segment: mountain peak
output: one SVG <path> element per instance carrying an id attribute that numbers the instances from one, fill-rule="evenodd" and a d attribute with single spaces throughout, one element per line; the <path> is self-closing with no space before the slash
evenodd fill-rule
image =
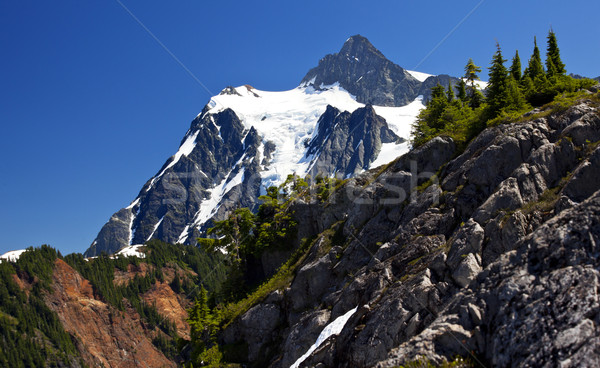
<path id="1" fill-rule="evenodd" d="M 403 106 L 413 101 L 418 95 L 419 88 L 421 83 L 399 66 L 390 61 L 363 36 L 355 35 L 347 39 L 339 53 L 327 55 L 319 61 L 318 66 L 310 70 L 302 80 L 301 85 L 311 85 L 317 89 L 337 83 L 343 88 L 356 97 L 358 102 L 384 106 Z"/>
<path id="2" fill-rule="evenodd" d="M 384 55 L 380 51 L 374 47 L 370 41 L 366 37 L 359 35 L 354 35 L 347 39 L 339 53 L 340 54 L 346 56 L 359 58 L 368 54 L 385 59 Z"/>

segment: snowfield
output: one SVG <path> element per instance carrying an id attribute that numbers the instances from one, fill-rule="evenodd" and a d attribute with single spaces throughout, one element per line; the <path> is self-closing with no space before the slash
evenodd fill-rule
<path id="1" fill-rule="evenodd" d="M 207 112 L 213 114 L 231 108 L 238 116 L 246 128 L 254 127 L 263 138 L 264 142 L 269 141 L 275 143 L 276 147 L 269 169 L 261 172 L 264 187 L 281 184 L 289 174 L 295 173 L 303 177 L 309 170 L 311 158 L 305 156 L 305 142 L 310 140 L 317 131 L 316 126 L 319 118 L 325 111 L 328 104 L 342 111 L 352 112 L 365 105 L 356 101 L 355 97 L 337 84 L 329 86 L 322 86 L 317 90 L 311 86 L 301 86 L 289 91 L 273 92 L 261 91 L 248 86 L 235 87 L 236 94 L 223 94 L 213 97 L 208 104 L 212 108 Z M 392 107 L 374 106 L 376 113 L 386 119 L 391 129 L 402 138 L 409 139 L 411 124 L 424 106 L 420 95 L 414 102 L 402 107 Z M 386 144 L 373 167 L 390 161 L 408 150 L 408 144 L 392 144 Z"/>

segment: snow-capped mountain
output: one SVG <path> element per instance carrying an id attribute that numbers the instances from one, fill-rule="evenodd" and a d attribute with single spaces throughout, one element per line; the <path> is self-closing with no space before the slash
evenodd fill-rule
<path id="1" fill-rule="evenodd" d="M 117 211 L 103 227 L 85 255 L 94 256 L 103 251 L 113 253 L 124 247 L 154 238 L 173 243 L 193 243 L 214 220 L 222 219 L 233 209 L 240 207 L 256 208 L 258 197 L 268 186 L 281 184 L 291 173 L 349 177 L 368 169 L 387 163 L 408 150 L 408 138 L 412 123 L 423 105 L 423 86 L 436 84 L 440 77 L 405 70 L 388 60 L 362 36 L 353 36 L 347 40 L 339 53 L 327 56 L 305 76 L 298 88 L 280 92 L 261 91 L 250 86 L 228 87 L 212 98 L 191 124 L 180 145 L 179 149 L 144 186 L 135 200 L 127 207 Z"/>

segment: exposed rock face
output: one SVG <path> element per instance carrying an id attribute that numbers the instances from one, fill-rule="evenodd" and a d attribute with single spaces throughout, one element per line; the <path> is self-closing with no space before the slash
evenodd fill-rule
<path id="1" fill-rule="evenodd" d="M 178 297 L 166 283 L 157 282 L 151 289 L 142 296 L 143 300 L 150 305 L 155 305 L 158 312 L 163 316 L 175 323 L 177 335 L 187 340 L 190 340 L 190 327 L 187 321 L 188 314 L 181 304 Z"/>
<path id="2" fill-rule="evenodd" d="M 172 165 L 173 157 L 166 163 L 157 175 L 146 183 L 135 202 L 130 206 L 117 212 L 102 229 L 93 244 L 86 252 L 85 256 L 94 256 L 103 252 L 112 253 L 129 244 L 140 244 L 154 237 L 170 243 L 184 242 L 189 239 L 194 239 L 200 234 L 198 229 L 190 225 L 195 223 L 202 202 L 211 196 L 208 190 L 214 187 L 214 183 L 226 183 L 232 180 L 243 171 L 243 180 L 225 195 L 221 203 L 232 205 L 237 204 L 243 207 L 254 207 L 260 189 L 259 158 L 256 153 L 261 142 L 255 129 L 246 131 L 235 113 L 228 109 L 216 114 L 201 114 L 193 122 L 181 145 L 190 144 L 194 149 L 187 155 L 180 155 L 176 163 Z M 210 217 L 221 218 L 229 210 L 229 206 L 222 206 Z"/>
<path id="3" fill-rule="evenodd" d="M 377 115 L 372 106 L 368 105 L 364 108 L 360 108 L 352 113 L 340 111 L 334 107 L 328 106 L 326 111 L 318 121 L 318 134 L 310 143 L 306 155 L 315 157 L 312 164 L 312 176 L 321 175 L 329 176 L 334 175 L 346 177 L 353 176 L 368 168 L 370 164 L 379 154 L 382 143 L 396 142 L 401 139 L 387 126 L 386 120 Z"/>
<path id="4" fill-rule="evenodd" d="M 311 206 L 311 225 L 302 228 L 305 233 L 340 226 L 346 240 L 344 245 L 332 244 L 327 231 L 318 237 L 289 287 L 280 296 L 253 307 L 259 310 L 268 306 L 280 324 L 270 332 L 280 335 L 258 342 L 248 341 L 249 352 L 260 348 L 278 352 L 269 366 L 286 367 L 307 351 L 314 340 L 298 338 L 298 331 L 305 329 L 310 336 L 317 336 L 324 325 L 358 306 L 339 335 L 329 338 L 300 365 L 305 366 L 367 367 L 395 367 L 424 355 L 436 363 L 460 355 L 479 360 L 484 366 L 541 366 L 596 367 L 600 361 L 600 248 L 600 159 L 600 149 L 595 142 L 600 140 L 600 116 L 597 102 L 583 101 L 567 110 L 530 121 L 485 129 L 456 159 L 453 141 L 440 137 L 396 160 L 380 173 L 370 172 L 349 180 L 323 207 Z M 225 331 L 229 343 L 251 331 L 237 321 L 235 332 Z"/>
<path id="5" fill-rule="evenodd" d="M 349 38 L 344 44 L 339 53 L 327 55 L 319 61 L 318 66 L 310 70 L 302 80 L 302 84 L 309 84 L 317 88 L 323 85 L 331 85 L 337 82 L 345 89 L 357 98 L 359 102 L 385 106 L 402 106 L 414 100 L 419 94 L 421 83 L 399 66 L 386 59 L 384 55 L 378 50 L 363 36 L 357 35 Z"/>
<path id="6" fill-rule="evenodd" d="M 77 338 L 78 342 L 78 347 L 87 365 L 94 367 L 137 367 L 141 366 L 152 367 L 176 367 L 175 363 L 169 360 L 159 351 L 155 348 L 139 320 L 139 315 L 134 311 L 128 311 L 124 313 L 95 298 L 91 284 L 63 261 L 57 258 L 53 275 L 52 292 L 47 295 L 46 302 L 51 309 L 56 312 L 65 330 Z"/>

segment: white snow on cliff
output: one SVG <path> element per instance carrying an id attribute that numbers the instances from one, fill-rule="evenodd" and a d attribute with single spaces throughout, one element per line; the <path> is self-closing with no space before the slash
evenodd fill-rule
<path id="1" fill-rule="evenodd" d="M 354 308 L 343 315 L 337 318 L 332 322 L 327 325 L 320 334 L 314 344 L 309 348 L 307 352 L 297 359 L 295 363 L 290 366 L 290 368 L 298 368 L 301 363 L 305 360 L 326 340 L 333 335 L 337 335 L 340 333 L 351 316 L 357 311 L 358 307 Z"/>

